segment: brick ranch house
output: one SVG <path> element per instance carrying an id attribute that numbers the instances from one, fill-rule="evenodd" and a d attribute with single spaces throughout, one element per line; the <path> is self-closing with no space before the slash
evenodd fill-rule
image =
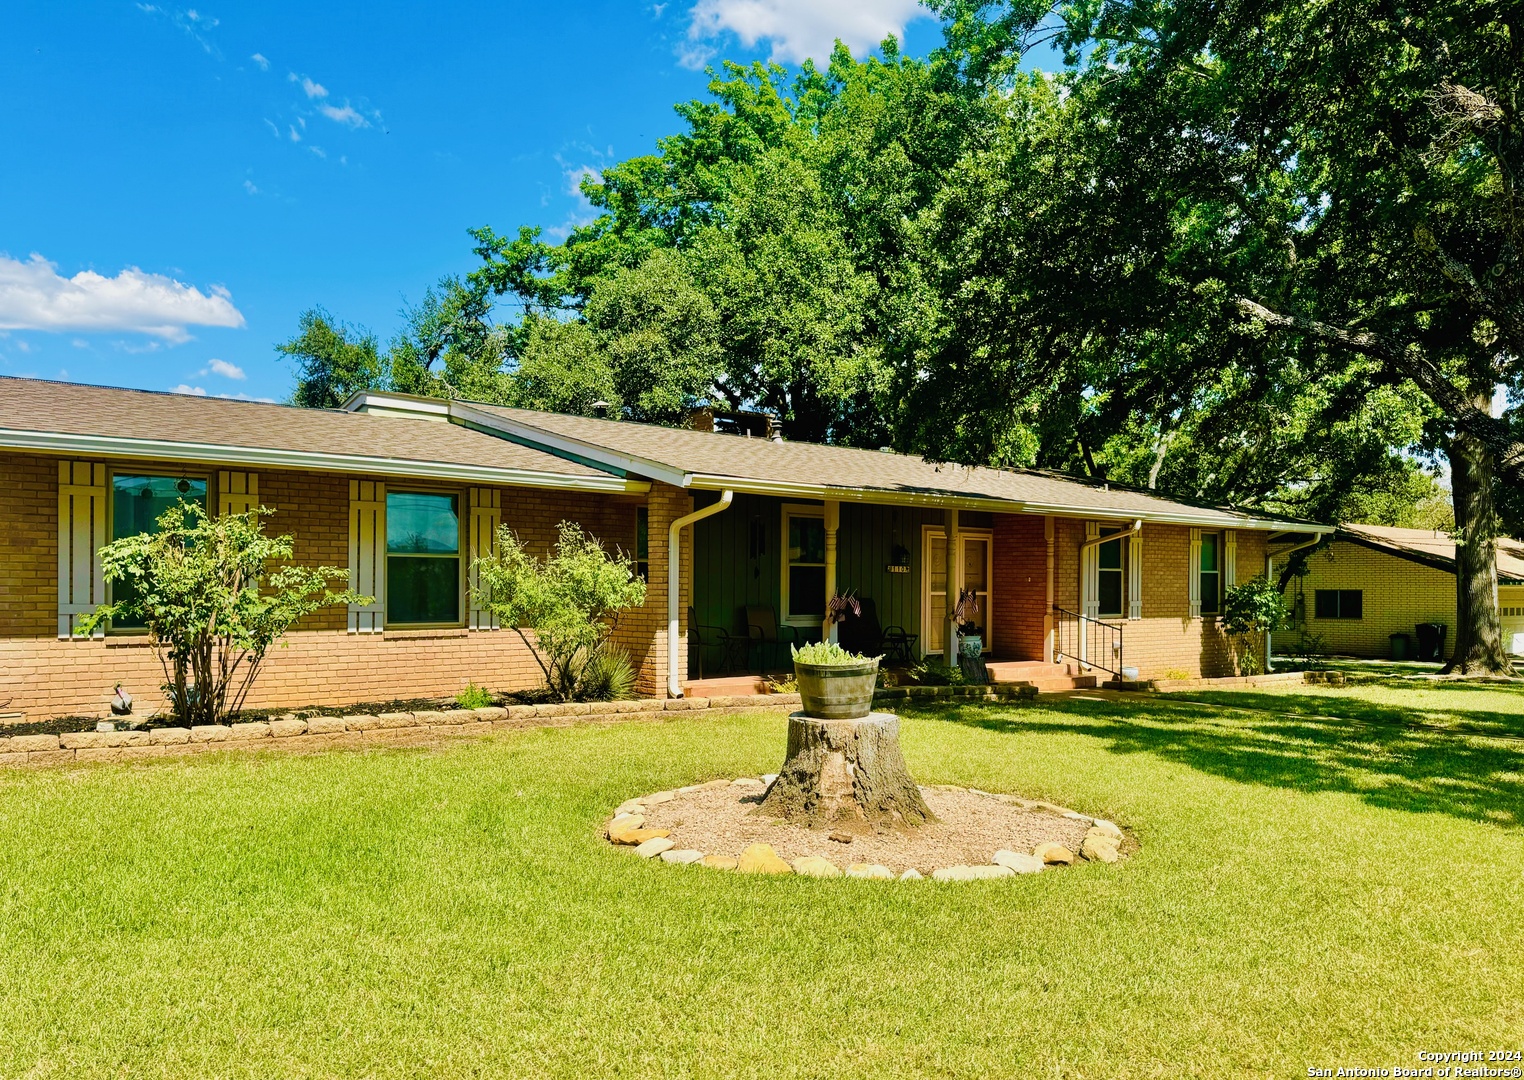
<path id="1" fill-rule="evenodd" d="M 1287 594 L 1299 627 L 1321 639 L 1323 652 L 1373 658 L 1390 656 L 1392 634 L 1405 634 L 1414 640 L 1419 623 L 1440 623 L 1448 628 L 1444 659 L 1448 659 L 1457 623 L 1457 589 L 1454 539 L 1445 532 L 1347 523 L 1308 557 L 1306 575 L 1292 580 Z M 1515 655 L 1524 655 L 1524 542 L 1500 537 L 1497 552 L 1498 601 L 1505 649 Z M 1295 631 L 1277 635 L 1276 641 L 1283 649 L 1297 643 Z M 1279 569 L 1287 559 L 1273 550 Z"/>
<path id="2" fill-rule="evenodd" d="M 73 626 L 111 595 L 95 554 L 107 541 L 142 529 L 178 498 L 200 499 L 214 513 L 273 508 L 267 529 L 293 535 L 298 562 L 349 567 L 353 588 L 376 599 L 370 606 L 324 610 L 303 621 L 269 657 L 247 703 L 254 709 L 449 695 L 471 681 L 507 692 L 539 686 L 540 672 L 519 636 L 470 603 L 471 563 L 505 522 L 532 548 L 548 552 L 558 522 L 569 520 L 636 559 L 650 586 L 645 606 L 622 617 L 616 638 L 637 663 L 642 694 L 679 696 L 706 650 L 688 618 L 748 644 L 748 615 L 763 609 L 782 637 L 819 638 L 826 598 L 839 589 L 873 600 L 880 623 L 903 626 L 914 654 L 950 653 L 949 600 L 965 587 L 979 596 L 978 626 L 996 678 L 1031 677 L 1084 661 L 1098 670 L 1214 676 L 1231 674 L 1231 662 L 1216 617 L 1226 587 L 1265 572 L 1271 533 L 1314 537 L 1327 528 L 1178 502 L 1141 492 L 1040 472 L 936 465 L 911 456 L 378 393 L 360 394 L 337 411 L 0 377 L 0 704 L 27 717 L 102 713 L 118 680 L 147 701 L 162 678 L 145 635 L 123 626 L 81 639 Z M 753 647 L 728 657 L 708 653 L 708 666 L 770 663 Z"/>

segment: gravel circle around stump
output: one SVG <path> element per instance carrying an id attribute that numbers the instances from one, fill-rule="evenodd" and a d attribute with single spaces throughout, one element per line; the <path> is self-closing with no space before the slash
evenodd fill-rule
<path id="1" fill-rule="evenodd" d="M 1137 840 L 1113 823 L 1049 803 L 955 786 L 921 785 L 921 794 L 938 821 L 914 830 L 861 827 L 854 829 L 813 829 L 776 820 L 757 812 L 773 775 L 706 782 L 628 800 L 605 825 L 608 841 L 646 858 L 740 872 L 897 880 L 968 881 L 1036 873 L 1083 862 L 1117 863 L 1138 850 Z"/>

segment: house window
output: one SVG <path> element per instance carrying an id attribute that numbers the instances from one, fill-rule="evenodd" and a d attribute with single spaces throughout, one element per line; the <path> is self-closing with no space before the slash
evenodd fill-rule
<path id="1" fill-rule="evenodd" d="M 1320 589 L 1315 591 L 1315 618 L 1320 619 L 1349 619 L 1358 620 L 1363 618 L 1363 590 L 1328 590 Z"/>
<path id="2" fill-rule="evenodd" d="M 647 507 L 638 507 L 636 513 L 635 569 L 641 581 L 649 581 L 649 511 Z"/>
<path id="3" fill-rule="evenodd" d="M 1201 615 L 1216 615 L 1220 613 L 1221 605 L 1221 536 L 1215 533 L 1202 533 L 1201 537 L 1199 575 L 1200 581 Z"/>
<path id="4" fill-rule="evenodd" d="M 784 510 L 784 526 L 786 542 L 784 551 L 783 616 L 785 621 L 806 625 L 820 622 L 824 617 L 826 605 L 825 586 L 825 529 L 823 511 L 812 508 L 805 510 Z"/>
<path id="5" fill-rule="evenodd" d="M 386 529 L 387 539 L 386 618 L 388 626 L 460 624 L 461 588 L 460 528 L 458 498 L 454 494 L 388 491 L 386 495 Z"/>
<path id="6" fill-rule="evenodd" d="M 133 536 L 158 532 L 158 517 L 182 500 L 208 507 L 208 481 L 204 478 L 139 475 L 114 475 L 112 482 L 112 539 L 117 540 Z M 131 577 L 111 583 L 111 602 L 122 603 L 136 598 L 137 591 Z M 141 630 L 143 625 L 118 619 L 113 621 L 112 628 L 116 630 Z"/>
<path id="7" fill-rule="evenodd" d="M 1123 602 L 1123 540 L 1119 538 L 1098 545 L 1097 554 L 1098 561 L 1097 614 L 1102 617 L 1121 617 L 1124 611 Z M 1108 529 L 1103 531 L 1103 535 L 1109 535 L 1120 530 Z"/>

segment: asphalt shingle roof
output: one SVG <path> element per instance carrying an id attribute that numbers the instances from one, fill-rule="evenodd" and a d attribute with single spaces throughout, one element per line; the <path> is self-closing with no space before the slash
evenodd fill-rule
<path id="1" fill-rule="evenodd" d="M 1146 492 L 1033 470 L 999 469 L 930 462 L 915 456 L 826 445 L 766 439 L 469 403 L 462 403 L 486 415 L 687 473 L 758 483 L 803 483 L 887 494 L 942 496 L 1028 504 L 1033 510 L 1172 519 L 1188 518 L 1207 526 L 1234 527 L 1253 521 L 1293 529 L 1305 523 L 1278 520 L 1249 512 L 1187 504 Z"/>
<path id="2" fill-rule="evenodd" d="M 1340 525 L 1339 535 L 1356 539 L 1397 554 L 1409 555 L 1454 572 L 1456 545 L 1452 536 L 1442 531 L 1399 528 L 1361 524 Z M 1507 584 L 1524 584 L 1524 542 L 1504 537 L 1498 539 L 1497 556 L 1498 581 Z"/>
<path id="3" fill-rule="evenodd" d="M 0 376 L 0 430 L 107 436 L 150 441 L 364 457 L 377 459 L 523 471 L 575 477 L 605 477 L 608 473 L 450 422 L 297 407 L 275 404 Z"/>

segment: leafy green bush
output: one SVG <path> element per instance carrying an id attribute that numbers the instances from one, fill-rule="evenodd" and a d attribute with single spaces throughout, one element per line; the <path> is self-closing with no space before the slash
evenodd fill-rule
<path id="1" fill-rule="evenodd" d="M 845 649 L 835 642 L 823 641 L 809 643 L 803 646 L 790 646 L 793 660 L 800 663 L 824 666 L 847 666 L 869 662 L 872 658 L 853 653 Z"/>
<path id="2" fill-rule="evenodd" d="M 166 678 L 164 689 L 175 717 L 186 724 L 214 724 L 239 710 L 270 647 L 305 615 L 329 605 L 372 602 L 350 590 L 334 591 L 328 583 L 349 578 L 347 568 L 286 566 L 269 573 L 268 564 L 293 558 L 292 536 L 266 537 L 260 519 L 275 512 L 262 506 L 247 513 L 211 517 L 199 504 L 182 501 L 157 518 L 157 531 L 116 540 L 99 550 L 103 576 L 108 582 L 132 581 L 129 598 L 101 607 L 81 621 L 77 633 L 87 635 L 108 619 L 145 627 Z"/>
<path id="3" fill-rule="evenodd" d="M 610 644 L 606 643 L 592 654 L 583 667 L 578 679 L 577 694 L 582 701 L 604 701 L 627 700 L 633 698 L 637 676 L 634 664 L 626 651 Z"/>
<path id="4" fill-rule="evenodd" d="M 493 703 L 493 695 L 487 690 L 472 682 L 454 697 L 455 704 L 464 709 L 472 709 L 490 707 Z"/>
<path id="5" fill-rule="evenodd" d="M 474 561 L 479 586 L 473 592 L 476 602 L 492 611 L 503 625 L 515 628 L 540 666 L 551 696 L 563 702 L 578 696 L 578 681 L 615 630 L 622 610 L 644 604 L 647 589 L 624 554 L 609 554 L 597 539 L 587 535 L 575 523 L 561 522 L 554 551 L 543 562 L 530 554 L 507 525 L 499 527 L 496 553 Z"/>
<path id="6" fill-rule="evenodd" d="M 919 684 L 933 686 L 944 685 L 963 685 L 966 680 L 960 667 L 948 665 L 930 656 L 914 664 L 910 670 L 911 677 Z"/>
<path id="7" fill-rule="evenodd" d="M 1234 648 L 1239 669 L 1243 674 L 1250 675 L 1262 673 L 1265 665 L 1260 648 L 1263 634 L 1281 629 L 1287 624 L 1288 612 L 1279 587 L 1264 576 L 1225 589 L 1222 620 L 1223 629 L 1234 639 Z"/>

